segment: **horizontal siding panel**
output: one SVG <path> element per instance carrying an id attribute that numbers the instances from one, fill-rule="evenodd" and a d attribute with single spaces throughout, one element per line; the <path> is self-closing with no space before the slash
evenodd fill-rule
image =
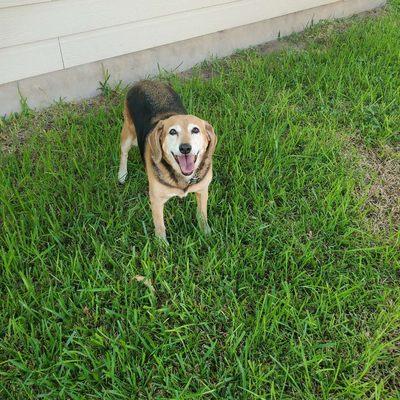
<path id="1" fill-rule="evenodd" d="M 63 69 L 63 65 L 57 38 L 51 40 L 43 41 L 36 43 L 12 47 L 4 49 L 0 49 L 0 84 L 50 72 Z"/>
<path id="2" fill-rule="evenodd" d="M 51 1 L 53 0 L 0 0 L 0 9 L 2 8 L 19 6 L 24 5 L 39 3 L 42 3 Z"/>
<path id="3" fill-rule="evenodd" d="M 232 0 L 119 0 L 58 0 L 40 4 L 35 4 L 22 7 L 9 8 L 0 10 L 0 48 L 84 32 L 171 14 L 226 3 Z"/>
<path id="4" fill-rule="evenodd" d="M 336 2 L 338 0 L 283 0 L 279 1 L 271 0 L 245 0 L 163 17 L 80 34 L 60 38 L 60 43 L 66 68 L 70 67 L 109 58 L 203 35 L 271 18 L 322 5 Z"/>

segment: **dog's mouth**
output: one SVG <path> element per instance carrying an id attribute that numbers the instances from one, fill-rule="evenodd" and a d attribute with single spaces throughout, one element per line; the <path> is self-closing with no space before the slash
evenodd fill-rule
<path id="1" fill-rule="evenodd" d="M 180 168 L 183 175 L 187 176 L 191 175 L 194 171 L 197 158 L 198 154 L 194 155 L 193 154 L 181 155 L 176 155 L 172 153 L 174 157 Z"/>

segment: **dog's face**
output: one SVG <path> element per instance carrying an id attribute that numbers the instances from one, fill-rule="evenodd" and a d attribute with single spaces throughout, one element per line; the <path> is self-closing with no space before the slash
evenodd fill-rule
<path id="1" fill-rule="evenodd" d="M 163 157 L 175 171 L 189 178 L 199 166 L 204 157 L 211 157 L 215 147 L 216 141 L 216 136 L 212 127 L 209 123 L 195 116 L 189 115 L 176 115 L 159 122 L 154 130 L 150 135 L 149 141 L 152 153 L 152 157 L 155 162 L 160 162 Z"/>

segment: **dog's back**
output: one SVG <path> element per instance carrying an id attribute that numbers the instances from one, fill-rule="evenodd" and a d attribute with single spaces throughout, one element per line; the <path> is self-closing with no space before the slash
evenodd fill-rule
<path id="1" fill-rule="evenodd" d="M 134 85 L 128 92 L 126 100 L 126 105 L 135 128 L 139 147 L 142 157 L 144 156 L 146 137 L 160 120 L 168 118 L 173 115 L 185 115 L 187 113 L 177 93 L 168 85 L 161 82 L 145 80 Z"/>

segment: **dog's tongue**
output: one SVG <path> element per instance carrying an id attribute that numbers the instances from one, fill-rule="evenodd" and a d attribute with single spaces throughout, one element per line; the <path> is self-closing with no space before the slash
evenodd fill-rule
<path id="1" fill-rule="evenodd" d="M 186 175 L 189 175 L 193 173 L 195 166 L 195 156 L 190 154 L 191 155 L 186 155 L 178 156 L 178 160 L 182 173 Z"/>

